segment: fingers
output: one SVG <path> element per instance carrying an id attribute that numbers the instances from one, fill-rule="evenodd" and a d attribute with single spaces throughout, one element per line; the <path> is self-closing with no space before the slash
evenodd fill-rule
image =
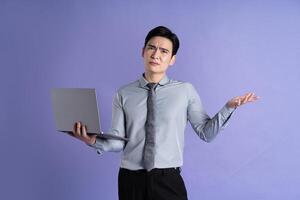
<path id="1" fill-rule="evenodd" d="M 87 130 L 86 126 L 81 124 L 81 122 L 76 122 L 74 125 L 73 132 L 74 136 L 79 138 L 87 135 Z"/>
<path id="2" fill-rule="evenodd" d="M 242 100 L 242 104 L 243 104 L 247 103 L 249 98 L 250 98 L 255 94 L 253 93 L 248 93 L 245 95 L 244 96 Z"/>
<path id="3" fill-rule="evenodd" d="M 82 125 L 82 132 L 81 136 L 84 138 L 89 138 L 89 136 L 87 134 L 87 129 L 86 125 Z"/>
<path id="4" fill-rule="evenodd" d="M 260 97 L 256 95 L 253 93 L 248 93 L 250 94 L 247 98 L 245 102 L 245 103 L 249 102 L 253 102 L 259 99 Z"/>
<path id="5" fill-rule="evenodd" d="M 259 99 L 259 97 L 253 93 L 249 93 L 245 94 L 242 98 L 242 101 L 241 105 L 242 105 L 249 102 L 253 102 Z"/>
<path id="6" fill-rule="evenodd" d="M 92 136 L 89 136 L 87 133 L 87 127 L 86 125 L 82 125 L 81 128 L 81 140 L 85 142 L 87 144 L 94 144 L 96 141 L 96 135 Z"/>
<path id="7" fill-rule="evenodd" d="M 97 136 L 96 135 L 92 136 L 89 136 L 87 133 L 87 126 L 82 124 L 81 122 L 76 122 L 74 125 L 72 133 L 73 133 L 73 137 L 74 136 L 78 139 L 85 142 L 87 144 L 93 144 L 96 142 L 96 138 Z"/>
<path id="8" fill-rule="evenodd" d="M 249 102 L 252 102 L 258 100 L 260 97 L 254 94 L 249 100 Z"/>
<path id="9" fill-rule="evenodd" d="M 230 105 L 233 105 L 233 107 L 237 107 L 249 102 L 253 102 L 259 99 L 260 97 L 256 95 L 253 93 L 246 93 L 246 94 L 242 96 L 238 96 L 234 98 L 230 101 Z"/>
<path id="10" fill-rule="evenodd" d="M 75 137 L 79 138 L 81 135 L 81 130 L 80 132 L 81 127 L 81 123 L 80 122 L 76 122 L 74 125 L 73 129 L 73 133 Z"/>

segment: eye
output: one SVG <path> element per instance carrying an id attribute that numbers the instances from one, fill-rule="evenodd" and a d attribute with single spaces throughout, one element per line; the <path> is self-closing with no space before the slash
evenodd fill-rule
<path id="1" fill-rule="evenodd" d="M 167 54 L 169 52 L 166 50 L 162 50 L 162 53 Z"/>
<path id="2" fill-rule="evenodd" d="M 153 50 L 156 48 L 152 46 L 148 46 L 149 47 L 146 49 Z"/>

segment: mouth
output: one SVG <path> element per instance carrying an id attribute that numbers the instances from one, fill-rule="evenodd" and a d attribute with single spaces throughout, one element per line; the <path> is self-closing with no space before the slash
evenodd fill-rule
<path id="1" fill-rule="evenodd" d="M 156 62 L 150 61 L 149 64 L 152 65 L 156 66 L 160 65 L 160 64 Z"/>

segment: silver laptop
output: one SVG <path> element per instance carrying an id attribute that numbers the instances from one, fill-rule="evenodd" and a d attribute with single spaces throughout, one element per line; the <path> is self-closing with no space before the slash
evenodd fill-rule
<path id="1" fill-rule="evenodd" d="M 52 104 L 54 112 L 56 123 L 56 129 L 61 132 L 72 133 L 74 126 L 75 122 L 80 122 L 87 126 L 87 133 L 97 135 L 97 137 L 109 139 L 115 139 L 127 141 L 129 140 L 126 138 L 111 134 L 104 134 L 101 130 L 99 120 L 99 116 L 97 102 L 97 98 L 95 89 L 91 88 L 56 88 L 51 91 Z"/>

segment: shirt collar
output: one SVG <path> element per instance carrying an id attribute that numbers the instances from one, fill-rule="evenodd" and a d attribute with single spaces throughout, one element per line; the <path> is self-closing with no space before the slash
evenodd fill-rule
<path id="1" fill-rule="evenodd" d="M 149 83 L 144 77 L 144 73 L 141 78 L 139 80 L 140 86 L 144 88 L 148 88 L 147 87 L 146 85 Z M 166 74 L 163 78 L 163 79 L 160 80 L 158 84 L 161 86 L 166 85 L 168 82 L 169 84 L 169 79 Z"/>

